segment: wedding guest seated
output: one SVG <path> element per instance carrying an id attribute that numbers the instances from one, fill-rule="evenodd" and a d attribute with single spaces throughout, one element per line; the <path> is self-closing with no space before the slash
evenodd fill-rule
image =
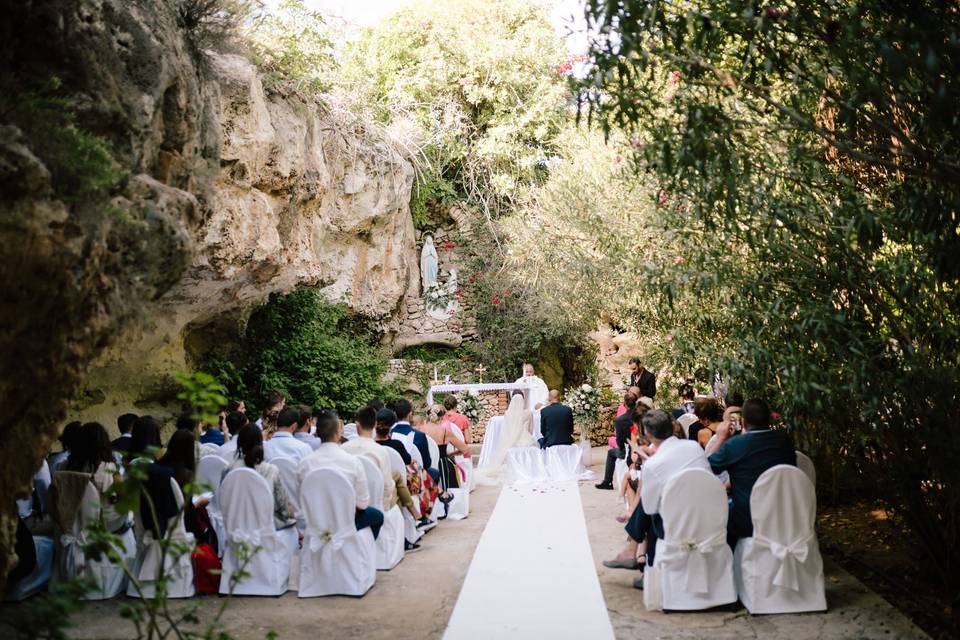
<path id="1" fill-rule="evenodd" d="M 672 414 L 674 418 L 679 418 L 683 415 L 689 413 L 693 413 L 695 409 L 695 388 L 688 382 L 686 382 L 678 388 L 679 405 L 672 410 Z"/>
<path id="2" fill-rule="evenodd" d="M 732 438 L 733 428 L 730 422 L 722 424 L 717 432 L 715 441 L 707 450 L 709 464 L 715 473 L 728 472 L 731 485 L 731 511 L 728 520 L 728 543 L 734 548 L 739 538 L 752 536 L 753 530 L 750 509 L 750 495 L 754 485 L 761 474 L 771 467 L 782 464 L 796 465 L 796 455 L 792 441 L 785 432 L 770 429 L 771 413 L 768 404 L 763 399 L 752 399 L 745 402 L 742 407 L 743 435 Z"/>
<path id="3" fill-rule="evenodd" d="M 266 480 L 271 489 L 274 501 L 274 527 L 279 530 L 288 528 L 295 525 L 295 513 L 281 479 L 279 470 L 275 465 L 264 461 L 264 453 L 263 432 L 254 424 L 247 424 L 240 431 L 236 438 L 237 444 L 237 457 L 224 471 L 221 480 L 234 469 L 241 468 L 249 468 L 253 469 Z"/>
<path id="4" fill-rule="evenodd" d="M 196 509 L 205 506 L 210 502 L 208 498 L 200 498 L 194 501 L 189 489 L 196 476 L 195 440 L 191 431 L 186 429 L 180 429 L 175 431 L 168 442 L 165 452 L 156 462 L 148 467 L 146 489 L 151 498 L 150 502 L 141 501 L 141 519 L 158 539 L 166 534 L 167 523 L 180 512 L 181 508 L 177 503 L 170 485 L 170 478 L 175 479 L 184 497 L 183 508 L 183 520 L 186 531 L 196 534 L 201 533 L 195 513 Z M 155 512 L 157 520 L 152 520 Z"/>
<path id="5" fill-rule="evenodd" d="M 412 405 L 408 400 L 401 398 L 393 402 L 393 409 L 396 415 L 397 421 L 393 428 L 392 433 L 396 434 L 407 435 L 413 434 L 413 443 L 420 453 L 423 461 L 424 468 L 427 469 L 436 482 L 440 476 L 435 468 L 435 462 L 431 459 L 429 447 L 425 436 L 422 432 L 414 430 L 409 420 L 410 415 L 412 411 Z"/>
<path id="6" fill-rule="evenodd" d="M 647 566 L 653 565 L 656 549 L 656 540 L 663 537 L 663 525 L 659 515 L 661 495 L 666 484 L 675 474 L 690 468 L 710 469 L 702 448 L 696 443 L 674 437 L 672 418 L 663 410 L 650 410 L 643 414 L 641 421 L 647 438 L 656 451 L 643 465 L 640 477 L 640 500 L 625 528 L 629 539 L 615 559 L 602 563 L 610 568 L 639 569 L 642 563 L 637 558 L 644 554 Z M 634 587 L 643 588 L 643 581 L 641 576 L 634 581 Z"/>
<path id="7" fill-rule="evenodd" d="M 338 419 L 324 419 L 322 416 L 317 425 L 317 434 L 322 442 L 320 447 L 302 460 L 298 467 L 298 481 L 302 484 L 305 477 L 312 471 L 319 468 L 333 468 L 342 473 L 353 486 L 356 496 L 356 505 L 355 524 L 358 531 L 369 526 L 376 540 L 384 519 L 383 513 L 370 505 L 369 491 L 364 470 L 360 460 L 346 452 L 339 443 L 342 433 L 342 428 Z"/>
<path id="8" fill-rule="evenodd" d="M 300 413 L 298 409 L 291 407 L 285 407 L 278 413 L 276 430 L 264 446 L 265 460 L 269 461 L 277 457 L 287 457 L 298 463 L 305 457 L 314 451 L 310 446 L 294 437 L 294 433 L 299 427 Z"/>
<path id="9" fill-rule="evenodd" d="M 400 472 L 393 469 L 387 448 L 375 440 L 376 415 L 371 407 L 362 407 L 355 414 L 355 422 L 357 429 L 357 437 L 343 445 L 343 450 L 354 455 L 364 455 L 376 463 L 384 479 L 384 501 L 383 506 L 386 511 L 399 504 L 410 513 L 414 520 L 420 520 L 419 511 L 415 508 L 413 499 L 407 486 Z M 418 549 L 419 545 L 407 542 L 406 551 L 414 551 Z"/>
<path id="10" fill-rule="evenodd" d="M 146 415 L 138 418 L 134 424 L 132 431 L 131 444 L 128 453 L 130 458 L 144 457 L 147 453 L 149 448 L 162 448 L 161 434 L 160 424 L 152 416 Z"/>
<path id="11" fill-rule="evenodd" d="M 123 454 L 129 450 L 131 442 L 133 426 L 138 417 L 136 414 L 130 413 L 121 414 L 117 419 L 117 425 L 120 434 L 118 438 L 114 439 L 111 444 L 114 451 Z"/>
<path id="12" fill-rule="evenodd" d="M 701 447 L 705 448 L 709 440 L 717 431 L 723 420 L 723 409 L 718 401 L 713 398 L 700 398 L 695 403 L 694 412 L 698 419 L 698 422 L 691 425 L 689 431 L 689 439 L 697 441 Z"/>
<path id="13" fill-rule="evenodd" d="M 617 409 L 615 417 L 617 418 L 628 412 L 628 408 L 622 400 Z M 625 393 L 633 393 L 639 398 L 641 395 L 639 387 L 631 386 L 626 389 Z"/>
<path id="14" fill-rule="evenodd" d="M 243 427 L 249 424 L 249 420 L 244 413 L 238 411 L 227 414 L 224 422 L 228 433 L 231 434 L 231 438 L 222 445 L 216 454 L 231 462 L 236 458 L 237 452 L 237 435 Z"/>
<path id="15" fill-rule="evenodd" d="M 446 421 L 446 411 L 444 407 L 438 404 L 433 404 L 428 411 L 427 419 L 421 428 L 422 432 L 430 437 L 437 443 L 440 457 L 435 463 L 440 473 L 441 501 L 448 504 L 452 499 L 452 495 L 446 492 L 450 489 L 460 488 L 461 482 L 460 472 L 453 457 L 454 453 L 448 450 L 448 444 L 466 458 L 470 457 L 469 448 L 464 441 L 454 434 L 451 428 L 452 423 Z"/>
<path id="16" fill-rule="evenodd" d="M 299 405 L 297 409 L 299 413 L 298 427 L 294 434 L 295 438 L 311 447 L 311 451 L 315 450 L 320 447 L 321 442 L 313 433 L 315 429 L 317 421 L 317 417 L 313 409 L 306 405 Z"/>
<path id="17" fill-rule="evenodd" d="M 110 439 L 104 427 L 95 421 L 82 425 L 78 432 L 68 459 L 61 466 L 59 470 L 90 474 L 91 481 L 101 496 L 102 515 L 105 525 L 110 532 L 121 533 L 125 531 L 128 524 L 127 514 L 120 512 L 113 506 L 115 499 L 110 493 L 113 484 L 121 480 L 120 470 L 115 458 Z"/>
<path id="18" fill-rule="evenodd" d="M 225 422 L 226 413 L 221 413 L 219 417 L 219 421 L 217 426 L 204 424 L 201 427 L 202 432 L 199 438 L 199 444 L 214 444 L 221 447 L 226 441 L 227 437 L 227 429 Z"/>
<path id="19" fill-rule="evenodd" d="M 277 415 L 281 409 L 285 406 L 285 397 L 283 393 L 277 390 L 271 390 L 265 398 L 264 407 L 261 417 L 255 422 L 256 426 L 262 430 L 264 429 L 264 422 L 267 417 L 271 415 Z"/>
<path id="20" fill-rule="evenodd" d="M 418 527 L 425 526 L 430 523 L 429 516 L 439 493 L 437 486 L 429 475 L 421 476 L 421 469 L 403 443 L 393 438 L 391 434 L 393 426 L 396 422 L 396 414 L 390 409 L 383 408 L 376 412 L 375 440 L 379 445 L 391 448 L 399 454 L 407 468 L 407 488 L 415 503 L 415 508 L 420 514 L 414 517 L 420 520 Z"/>
<path id="21" fill-rule="evenodd" d="M 452 394 L 448 394 L 444 399 L 443 404 L 446 414 L 446 418 L 460 429 L 463 434 L 466 444 L 471 444 L 470 423 L 468 418 L 457 410 L 459 402 L 456 396 Z"/>
<path id="22" fill-rule="evenodd" d="M 561 403 L 559 391 L 555 389 L 549 391 L 546 406 L 540 410 L 541 420 L 541 429 L 542 437 L 537 441 L 543 450 L 553 446 L 560 446 L 573 444 L 573 436 L 574 424 L 573 413 L 570 407 Z"/>
<path id="23" fill-rule="evenodd" d="M 44 518 L 47 513 L 47 496 L 52 478 L 48 462 L 44 459 L 33 477 L 31 489 L 29 493 L 16 499 L 16 503 L 19 517 L 34 535 L 38 535 L 50 533 L 49 523 Z"/>
<path id="24" fill-rule="evenodd" d="M 597 489 L 612 490 L 616 461 L 626 457 L 626 444 L 629 439 L 630 429 L 633 424 L 633 413 L 639 398 L 633 391 L 627 391 L 624 396 L 623 402 L 628 410 L 615 419 L 614 428 L 617 448 L 608 448 L 607 453 L 604 476 L 600 484 L 595 485 Z"/>
<path id="25" fill-rule="evenodd" d="M 71 447 L 82 425 L 80 421 L 74 421 L 69 423 L 65 426 L 58 439 L 61 445 L 61 451 L 53 454 L 49 458 L 49 467 L 51 474 L 56 472 L 59 468 L 69 457 Z"/>
<path id="26" fill-rule="evenodd" d="M 329 420 L 322 417 L 317 421 L 317 435 L 322 442 L 319 448 L 302 460 L 297 468 L 297 474 L 301 485 L 308 474 L 315 469 L 332 468 L 343 474 L 353 487 L 357 498 L 355 523 L 358 531 L 369 526 L 375 539 L 380 535 L 380 528 L 383 524 L 383 512 L 370 506 L 370 492 L 367 486 L 367 477 L 360 460 L 346 452 L 340 445 L 340 438 L 343 430 L 338 419 Z"/>

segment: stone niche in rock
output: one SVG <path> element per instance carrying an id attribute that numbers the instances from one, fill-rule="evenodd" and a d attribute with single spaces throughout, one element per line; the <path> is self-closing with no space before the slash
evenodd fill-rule
<path id="1" fill-rule="evenodd" d="M 472 235 L 473 214 L 459 205 L 454 205 L 432 219 L 434 226 L 429 229 L 416 231 L 416 248 L 418 277 L 412 279 L 398 311 L 381 326 L 394 353 L 410 347 L 423 346 L 457 347 L 476 338 L 476 321 L 472 306 L 464 297 L 459 287 L 460 277 L 466 267 Z M 433 266 L 426 254 L 436 253 L 436 278 L 425 276 L 423 270 Z"/>

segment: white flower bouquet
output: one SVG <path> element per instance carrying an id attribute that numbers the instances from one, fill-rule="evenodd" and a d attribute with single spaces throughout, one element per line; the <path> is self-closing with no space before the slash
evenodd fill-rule
<path id="1" fill-rule="evenodd" d="M 472 391 L 458 396 L 458 410 L 468 419 L 472 425 L 478 424 L 481 416 L 481 407 L 478 395 Z"/>
<path id="2" fill-rule="evenodd" d="M 572 409 L 575 419 L 592 422 L 596 421 L 602 404 L 599 391 L 587 383 L 580 386 L 565 390 L 565 403 Z"/>

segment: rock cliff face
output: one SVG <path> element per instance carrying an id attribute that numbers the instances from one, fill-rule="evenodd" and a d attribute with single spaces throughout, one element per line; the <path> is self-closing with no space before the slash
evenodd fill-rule
<path id="1" fill-rule="evenodd" d="M 179 23 L 172 3 L 149 0 L 65 0 L 54 3 L 2 3 L 7 21 L 0 44 L 5 82 L 22 90 L 57 77 L 61 94 L 69 95 L 76 127 L 105 138 L 125 179 L 107 198 L 62 198 L 30 131 L 0 115 L 0 343 L 4 357 L 0 363 L 0 457 L 0 494 L 8 496 L 24 488 L 53 441 L 73 399 L 80 396 L 81 417 L 113 421 L 118 410 L 136 406 L 143 412 L 170 392 L 162 388 L 168 372 L 185 368 L 185 342 L 199 343 L 217 334 L 208 327 L 239 320 L 244 309 L 272 293 L 302 284 L 319 284 L 332 299 L 345 300 L 364 315 L 389 316 L 417 280 L 413 229 L 408 209 L 412 167 L 386 142 L 375 142 L 345 114 L 303 96 L 265 92 L 253 66 L 239 56 L 201 53 Z M 0 577 L 12 559 L 12 516 L 0 513 Z"/>

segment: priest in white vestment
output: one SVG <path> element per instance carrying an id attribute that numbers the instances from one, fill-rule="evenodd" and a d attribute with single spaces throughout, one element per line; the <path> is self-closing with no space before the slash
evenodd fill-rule
<path id="1" fill-rule="evenodd" d="M 538 410 L 547 404 L 549 390 L 545 382 L 535 374 L 534 368 L 532 364 L 526 363 L 523 366 L 523 377 L 516 380 L 516 384 L 525 384 L 530 386 L 527 396 L 527 410 Z"/>

